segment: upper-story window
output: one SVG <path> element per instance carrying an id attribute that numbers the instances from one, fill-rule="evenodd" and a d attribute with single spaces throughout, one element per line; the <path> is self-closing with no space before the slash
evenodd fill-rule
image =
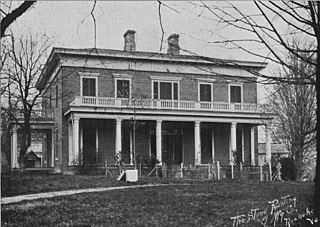
<path id="1" fill-rule="evenodd" d="M 96 96 L 96 78 L 82 78 L 82 95 L 85 96 Z"/>
<path id="2" fill-rule="evenodd" d="M 130 96 L 130 79 L 116 79 L 116 98 L 129 98 Z"/>
<path id="3" fill-rule="evenodd" d="M 117 98 L 131 98 L 131 86 L 132 86 L 131 82 L 133 77 L 134 76 L 130 74 L 114 73 L 113 72 L 114 79 L 115 77 L 114 86 L 114 90 L 115 92 L 114 97 Z"/>
<path id="4" fill-rule="evenodd" d="M 211 102 L 212 100 L 212 84 L 210 83 L 199 83 L 199 101 L 206 102 Z"/>
<path id="5" fill-rule="evenodd" d="M 153 84 L 153 99 L 175 100 L 177 100 L 179 99 L 179 89 L 178 82 L 172 82 L 158 81 L 154 81 Z"/>
<path id="6" fill-rule="evenodd" d="M 232 103 L 242 103 L 242 85 L 229 85 L 229 101 Z"/>
<path id="7" fill-rule="evenodd" d="M 154 75 L 150 76 L 150 77 L 152 81 L 152 97 L 153 99 L 172 100 L 180 100 L 180 86 L 179 82 L 181 81 L 182 77 L 170 76 L 152 76 Z"/>
<path id="8" fill-rule="evenodd" d="M 81 95 L 84 96 L 90 96 L 94 97 L 97 96 L 97 92 L 98 88 L 97 83 L 98 85 L 98 79 L 99 73 L 80 72 L 79 72 L 79 74 L 81 77 Z"/>

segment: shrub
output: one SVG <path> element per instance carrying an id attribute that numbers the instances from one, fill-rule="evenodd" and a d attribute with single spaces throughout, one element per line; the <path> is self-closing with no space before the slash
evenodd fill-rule
<path id="1" fill-rule="evenodd" d="M 294 162 L 293 158 L 287 157 L 283 157 L 279 159 L 279 161 L 281 165 L 281 178 L 284 180 L 296 180 L 296 174 L 294 166 Z"/>

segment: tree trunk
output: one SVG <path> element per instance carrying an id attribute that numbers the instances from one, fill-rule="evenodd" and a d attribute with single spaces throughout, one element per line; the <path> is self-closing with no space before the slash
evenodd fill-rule
<path id="1" fill-rule="evenodd" d="M 294 161 L 295 169 L 295 180 L 300 181 L 302 180 L 303 174 L 303 169 L 304 165 L 303 160 L 304 148 L 303 144 L 304 138 L 301 142 L 299 137 L 299 142 L 295 143 L 292 144 L 294 144 L 294 148 L 296 153 L 295 152 L 294 157 L 295 163 Z"/>
<path id="2" fill-rule="evenodd" d="M 319 47 L 320 41 L 320 37 L 317 37 L 317 44 L 318 42 L 317 51 L 317 58 L 316 79 L 316 91 L 317 107 L 316 114 L 317 112 L 316 132 L 316 146 L 317 154 L 316 167 L 315 188 L 314 198 L 315 216 L 319 218 L 320 218 L 320 205 L 319 207 L 320 201 L 320 109 L 319 111 L 320 105 L 320 45 Z M 318 5 L 319 7 L 319 2 Z"/>
<path id="3" fill-rule="evenodd" d="M 27 151 L 31 144 L 31 129 L 29 120 L 25 120 L 22 127 L 21 132 L 21 140 L 20 144 L 21 144 L 19 155 L 20 154 L 19 162 L 19 166 L 20 172 L 26 171 L 25 170 L 25 159 Z M 26 116 L 25 117 L 25 118 L 30 119 L 30 115 Z"/>
<path id="4" fill-rule="evenodd" d="M 315 216 L 319 218 L 320 218 L 320 205 L 319 207 L 320 201 L 320 110 L 319 112 L 320 104 L 320 71 L 317 67 L 317 82 L 316 86 L 317 98 L 317 114 L 316 133 L 317 131 L 316 138 L 317 143 L 316 146 L 317 153 L 316 168 L 315 187 L 314 203 L 315 209 Z M 319 56 L 320 54 L 319 52 L 320 48 L 318 50 L 318 66 L 320 66 L 320 60 Z"/>

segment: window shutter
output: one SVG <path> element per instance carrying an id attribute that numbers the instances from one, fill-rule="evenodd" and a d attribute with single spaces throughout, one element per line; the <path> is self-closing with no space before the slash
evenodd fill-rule
<path id="1" fill-rule="evenodd" d="M 153 82 L 153 99 L 158 99 L 159 98 L 158 95 L 158 82 Z"/>
<path id="2" fill-rule="evenodd" d="M 176 83 L 172 84 L 174 85 L 174 100 L 178 100 L 178 84 Z"/>

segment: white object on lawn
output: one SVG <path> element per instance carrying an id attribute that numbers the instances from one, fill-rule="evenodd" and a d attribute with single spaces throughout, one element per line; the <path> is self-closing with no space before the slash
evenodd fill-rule
<path id="1" fill-rule="evenodd" d="M 126 181 L 131 182 L 137 182 L 138 180 L 138 170 L 126 170 Z"/>

